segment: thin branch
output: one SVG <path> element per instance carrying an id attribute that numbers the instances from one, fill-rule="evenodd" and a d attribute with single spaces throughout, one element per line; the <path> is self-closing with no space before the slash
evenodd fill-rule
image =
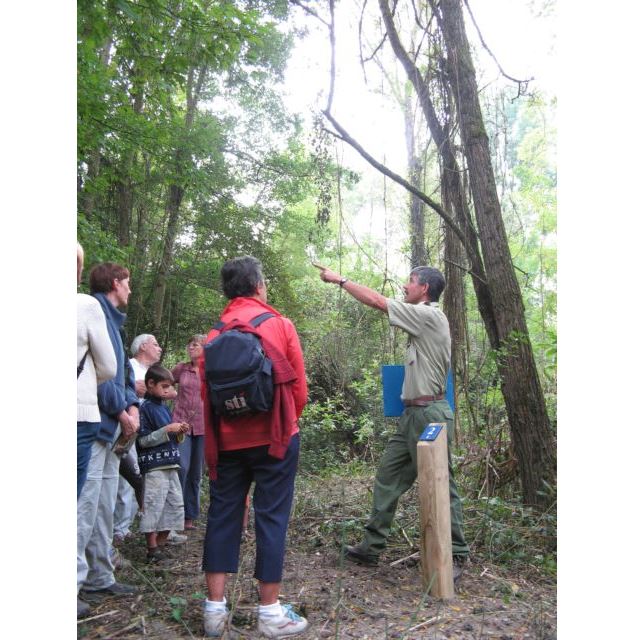
<path id="1" fill-rule="evenodd" d="M 438 214 L 459 238 L 464 246 L 466 245 L 466 240 L 462 231 L 457 225 L 449 214 L 436 202 L 423 193 L 409 182 L 389 169 L 369 154 L 337 121 L 327 109 L 322 112 L 339 134 L 340 137 L 351 146 L 372 166 L 395 182 L 399 184 L 426 204 Z"/>
<path id="2" fill-rule="evenodd" d="M 425 31 L 427 31 L 427 30 L 422 23 L 421 23 L 419 14 L 417 8 L 415 4 L 415 0 L 411 0 L 411 3 L 414 14 L 415 21 L 419 28 Z"/>
<path id="3" fill-rule="evenodd" d="M 362 11 L 358 25 L 358 36 L 360 52 L 360 59 L 363 71 L 365 77 L 365 63 L 371 60 L 373 60 L 377 53 L 382 47 L 386 39 L 387 35 L 385 32 L 380 42 L 373 51 L 369 57 L 365 58 L 362 57 L 362 45 L 361 41 L 362 31 L 362 23 L 365 7 L 368 0 L 364 0 Z"/>
<path id="4" fill-rule="evenodd" d="M 247 160 L 256 166 L 260 168 L 280 176 L 288 177 L 290 175 L 299 178 L 306 178 L 310 177 L 311 173 L 291 173 L 287 168 L 283 169 L 273 166 L 265 161 L 259 160 L 246 152 L 232 147 L 225 147 L 221 149 L 224 153 L 231 154 L 243 160 Z"/>
<path id="5" fill-rule="evenodd" d="M 408 629 L 408 632 L 411 632 L 417 630 L 434 623 L 435 624 L 443 619 L 443 616 L 436 616 L 431 618 Z"/>
<path id="6" fill-rule="evenodd" d="M 485 42 L 479 27 L 475 19 L 470 6 L 468 0 L 463 0 L 475 28 L 478 34 L 481 44 L 496 64 L 502 76 L 515 83 L 518 85 L 518 93 L 516 97 L 517 98 L 525 94 L 527 91 L 529 83 L 534 80 L 533 76 L 528 79 L 522 80 L 512 77 L 505 72 L 495 56 Z"/>
<path id="7" fill-rule="evenodd" d="M 487 282 L 484 279 L 471 269 L 465 267 L 461 265 L 446 258 L 444 258 L 444 262 L 448 263 L 469 274 L 480 281 L 487 286 Z"/>
<path id="8" fill-rule="evenodd" d="M 361 65 L 364 77 L 364 82 L 367 84 L 368 81 L 366 75 L 365 64 L 365 60 L 363 56 L 362 37 L 362 27 L 363 21 L 367 0 L 364 0 L 363 4 L 361 9 L 360 16 L 358 23 L 358 43 L 360 63 Z"/>
<path id="9" fill-rule="evenodd" d="M 86 622 L 91 621 L 119 613 L 119 610 L 113 610 L 107 612 L 90 617 L 77 619 L 77 624 L 81 624 Z"/>
<path id="10" fill-rule="evenodd" d="M 329 92 L 326 111 L 329 112 L 331 108 L 334 94 L 335 80 L 335 31 L 334 22 L 335 18 L 334 13 L 334 0 L 329 0 L 330 21 L 329 30 L 329 36 L 331 52 L 330 78 Z"/>
<path id="11" fill-rule="evenodd" d="M 394 561 L 389 564 L 389 566 L 396 566 L 408 560 L 412 559 L 419 558 L 420 554 L 419 550 L 407 556 Z"/>
<path id="12" fill-rule="evenodd" d="M 329 24 L 314 10 L 308 7 L 298 0 L 290 0 L 290 3 L 295 5 L 303 9 L 307 13 L 311 15 L 317 19 L 321 22 L 326 26 L 329 27 Z"/>

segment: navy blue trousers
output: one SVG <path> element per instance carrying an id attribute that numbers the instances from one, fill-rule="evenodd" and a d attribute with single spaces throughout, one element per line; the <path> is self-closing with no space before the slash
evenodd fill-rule
<path id="1" fill-rule="evenodd" d="M 203 556 L 203 572 L 238 573 L 242 521 L 246 497 L 252 481 L 254 481 L 253 505 L 255 516 L 256 550 L 255 577 L 262 582 L 281 583 L 282 576 L 287 528 L 292 504 L 299 452 L 299 433 L 291 438 L 284 460 L 279 460 L 267 455 L 268 445 L 233 451 L 219 452 L 217 481 L 210 481 L 210 505 L 208 513 Z"/>
<path id="2" fill-rule="evenodd" d="M 191 435 L 187 434 L 179 446 L 180 460 L 179 477 L 182 489 L 184 505 L 184 518 L 187 520 L 195 520 L 199 517 L 200 501 L 199 495 L 204 456 L 204 435 Z"/>

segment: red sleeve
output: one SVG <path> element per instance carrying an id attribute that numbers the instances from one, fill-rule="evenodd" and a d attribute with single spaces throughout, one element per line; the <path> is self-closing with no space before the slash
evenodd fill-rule
<path id="1" fill-rule="evenodd" d="M 297 379 L 292 386 L 292 390 L 296 411 L 296 418 L 299 419 L 307 402 L 308 394 L 305 369 L 302 350 L 298 334 L 292 322 L 285 317 L 285 331 L 287 338 L 287 351 L 286 356 L 296 373 Z"/>
<path id="2" fill-rule="evenodd" d="M 209 409 L 209 404 L 207 394 L 207 386 L 205 382 L 205 359 L 203 354 L 198 361 L 198 368 L 200 380 L 200 385 L 201 397 L 204 407 L 204 421 L 205 427 L 210 429 L 212 428 L 211 419 L 211 415 Z M 218 330 L 211 329 L 207 337 L 205 344 L 209 343 L 212 339 L 218 335 Z"/>

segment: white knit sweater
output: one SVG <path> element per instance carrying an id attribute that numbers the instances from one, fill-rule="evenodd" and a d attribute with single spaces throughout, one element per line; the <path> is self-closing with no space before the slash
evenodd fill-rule
<path id="1" fill-rule="evenodd" d="M 100 422 L 100 414 L 97 401 L 97 385 L 115 376 L 117 368 L 116 358 L 107 329 L 104 313 L 98 301 L 90 295 L 77 294 L 77 366 L 84 355 L 88 351 L 83 370 L 77 381 L 77 422 Z"/>

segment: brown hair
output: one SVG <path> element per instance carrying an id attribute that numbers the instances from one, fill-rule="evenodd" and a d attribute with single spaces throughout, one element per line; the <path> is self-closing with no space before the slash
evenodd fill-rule
<path id="1" fill-rule="evenodd" d="M 194 334 L 188 339 L 187 344 L 188 345 L 192 343 L 192 342 L 196 342 L 201 344 L 204 345 L 207 338 L 204 334 Z"/>
<path id="2" fill-rule="evenodd" d="M 89 279 L 90 289 L 91 293 L 108 293 L 114 289 L 114 280 L 122 280 L 129 278 L 130 274 L 129 270 L 117 264 L 110 262 L 105 262 L 97 265 L 92 268 L 90 272 Z"/>
<path id="3" fill-rule="evenodd" d="M 171 372 L 163 366 L 156 364 L 150 366 L 145 375 L 145 380 L 146 386 L 151 379 L 155 384 L 164 381 L 168 381 L 174 385 L 174 379 Z"/>

